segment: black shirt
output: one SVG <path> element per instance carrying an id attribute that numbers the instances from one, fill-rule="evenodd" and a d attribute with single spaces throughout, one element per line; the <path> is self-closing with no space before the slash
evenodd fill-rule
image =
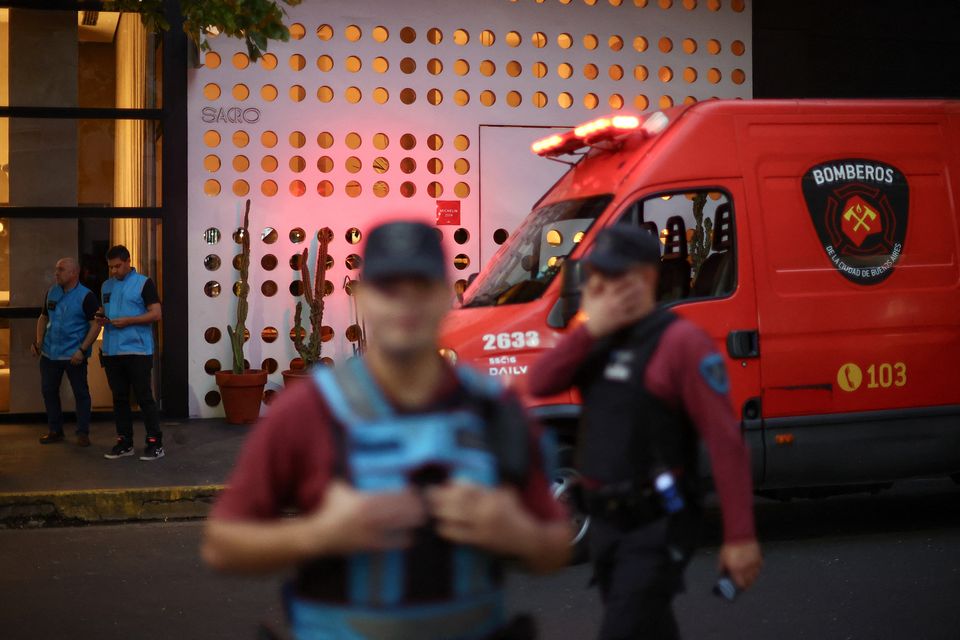
<path id="1" fill-rule="evenodd" d="M 153 304 L 160 303 L 157 287 L 152 279 L 148 277 L 144 283 L 141 293 L 141 296 L 145 306 L 148 307 Z"/>

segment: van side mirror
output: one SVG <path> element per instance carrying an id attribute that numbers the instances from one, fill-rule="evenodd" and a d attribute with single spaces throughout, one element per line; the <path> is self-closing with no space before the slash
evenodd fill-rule
<path id="1" fill-rule="evenodd" d="M 548 315 L 547 324 L 554 328 L 561 328 L 566 327 L 579 310 L 581 298 L 581 288 L 585 278 L 585 271 L 580 261 L 567 259 L 563 264 L 559 275 L 561 282 L 558 300 Z"/>

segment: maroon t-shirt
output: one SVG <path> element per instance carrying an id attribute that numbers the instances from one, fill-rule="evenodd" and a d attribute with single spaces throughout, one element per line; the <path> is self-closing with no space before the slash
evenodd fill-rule
<path id="1" fill-rule="evenodd" d="M 266 520 L 279 517 L 283 509 L 292 507 L 304 513 L 314 512 L 322 503 L 326 488 L 336 469 L 335 456 L 339 455 L 334 442 L 333 429 L 340 429 L 315 384 L 310 380 L 304 380 L 279 394 L 267 413 L 253 428 L 244 445 L 226 490 L 222 493 L 213 509 L 213 517 L 228 520 Z M 530 422 L 530 464 L 526 482 L 519 489 L 523 503 L 530 512 L 543 521 L 558 520 L 566 517 L 564 510 L 552 497 L 550 482 L 545 474 L 539 427 Z M 446 381 L 431 404 L 414 412 L 426 412 L 448 406 L 452 397 L 463 392 L 455 373 L 451 369 Z M 398 412 L 413 413 L 409 410 L 394 406 Z"/>
<path id="2" fill-rule="evenodd" d="M 705 442 L 710 456 L 714 482 L 721 503 L 726 543 L 739 542 L 755 538 L 749 452 L 744 442 L 727 393 L 717 391 L 701 369 L 701 363 L 717 353 L 713 340 L 692 322 L 681 318 L 671 324 L 665 331 L 646 369 L 644 383 L 646 388 L 669 407 L 683 410 Z M 529 393 L 545 398 L 570 388 L 580 367 L 596 342 L 583 325 L 569 333 L 553 348 L 532 365 L 529 376 Z"/>

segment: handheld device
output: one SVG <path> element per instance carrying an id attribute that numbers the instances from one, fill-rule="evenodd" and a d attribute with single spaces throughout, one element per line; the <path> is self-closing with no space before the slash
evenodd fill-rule
<path id="1" fill-rule="evenodd" d="M 712 590 L 713 594 L 730 602 L 734 602 L 742 590 L 734 583 L 727 572 L 723 572 L 719 577 Z"/>

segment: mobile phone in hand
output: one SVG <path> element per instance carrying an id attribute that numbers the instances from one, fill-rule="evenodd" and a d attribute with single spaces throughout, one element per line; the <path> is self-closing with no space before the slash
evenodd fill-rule
<path id="1" fill-rule="evenodd" d="M 723 572 L 719 577 L 712 590 L 713 594 L 730 602 L 734 602 L 738 596 L 742 591 L 733 581 L 727 572 Z"/>

